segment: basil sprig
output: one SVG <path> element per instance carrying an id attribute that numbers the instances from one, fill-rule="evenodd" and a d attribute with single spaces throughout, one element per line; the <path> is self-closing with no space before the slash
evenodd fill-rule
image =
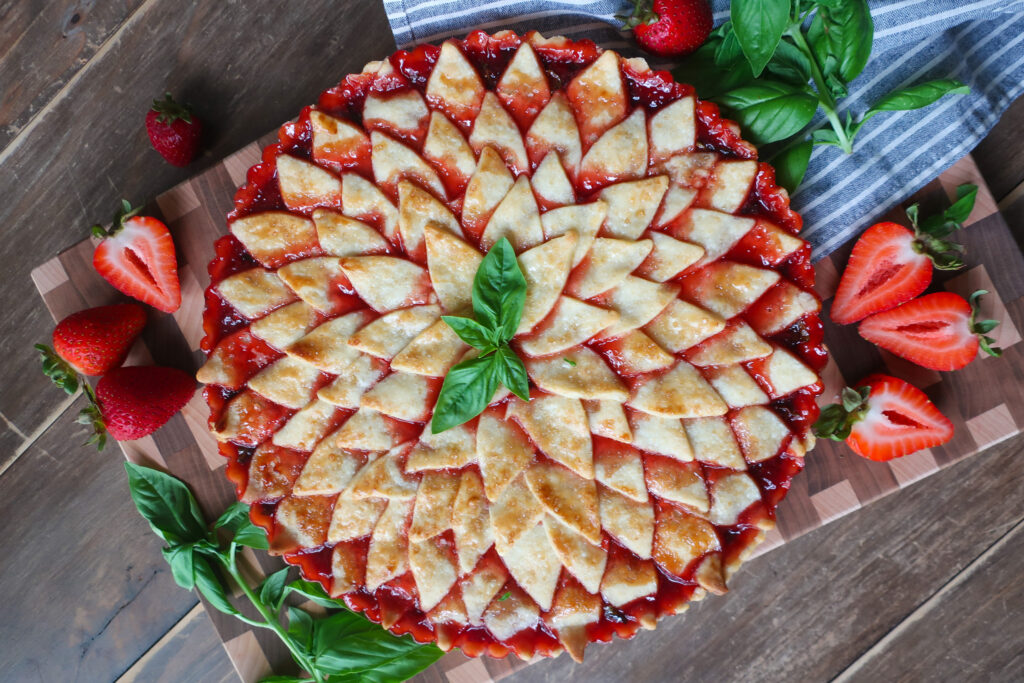
<path id="1" fill-rule="evenodd" d="M 206 525 L 194 496 L 183 482 L 161 471 L 126 462 L 132 500 L 155 533 L 169 545 L 162 550 L 176 583 L 189 590 L 196 588 L 212 607 L 255 627 L 270 629 L 281 639 L 306 677 L 271 676 L 262 683 L 316 683 L 363 680 L 379 683 L 399 683 L 428 667 L 444 653 L 436 645 L 421 645 L 409 638 L 396 636 L 347 609 L 344 602 L 330 598 L 318 584 L 299 579 L 288 582 L 289 567 L 267 576 L 259 585 L 251 588 L 240 572 L 235 559 L 240 545 L 264 550 L 269 547 L 265 531 L 250 522 L 248 506 L 241 502 L 233 504 L 218 518 L 212 529 Z M 291 592 L 335 611 L 318 618 L 297 607 L 283 605 Z M 241 589 L 261 618 L 244 616 L 229 598 L 228 577 Z M 281 611 L 284 607 L 288 626 L 282 626 Z"/>
<path id="2" fill-rule="evenodd" d="M 714 101 L 742 126 L 748 138 L 758 145 L 774 145 L 764 151 L 776 168 L 778 181 L 792 192 L 799 185 L 806 171 L 813 145 L 833 145 L 851 154 L 856 135 L 867 122 L 879 113 L 925 108 L 947 94 L 966 94 L 970 88 L 955 79 L 938 79 L 901 88 L 883 96 L 862 115 L 839 114 L 839 101 L 848 95 L 848 86 L 864 69 L 870 57 L 874 28 L 867 0 L 731 0 L 731 19 L 715 29 L 702 47 L 684 61 L 674 72 L 677 79 L 693 84 L 701 97 Z M 829 126 L 819 128 L 811 122 L 820 108 Z"/>
<path id="3" fill-rule="evenodd" d="M 501 238 L 490 250 L 483 259 L 475 275 L 472 292 L 474 319 L 456 316 L 441 316 L 463 341 L 480 351 L 479 355 L 455 365 L 446 375 L 436 403 L 430 431 L 436 434 L 463 423 L 480 414 L 490 402 L 501 383 L 522 399 L 529 400 L 529 382 L 524 364 L 509 345 L 519 325 L 526 299 L 526 280 L 519 266 L 513 247 L 506 238 Z"/>

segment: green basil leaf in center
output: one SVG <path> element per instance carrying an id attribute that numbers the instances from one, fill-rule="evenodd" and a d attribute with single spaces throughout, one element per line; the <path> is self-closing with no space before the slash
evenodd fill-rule
<path id="1" fill-rule="evenodd" d="M 473 319 L 455 316 L 441 316 L 444 321 L 460 338 L 464 342 L 484 352 L 493 350 L 496 346 L 494 335 L 490 330 Z"/>
<path id="2" fill-rule="evenodd" d="M 478 322 L 485 327 L 493 330 L 501 341 L 508 341 L 513 337 L 519 324 L 525 302 L 527 284 L 518 263 L 514 249 L 506 237 L 494 244 L 485 256 L 475 275 L 472 292 L 473 309 Z"/>
<path id="3" fill-rule="evenodd" d="M 452 368 L 445 377 L 434 410 L 431 426 L 432 433 L 437 434 L 450 428 L 464 423 L 482 412 L 490 402 L 499 384 L 498 355 L 493 353 L 461 362 Z"/>

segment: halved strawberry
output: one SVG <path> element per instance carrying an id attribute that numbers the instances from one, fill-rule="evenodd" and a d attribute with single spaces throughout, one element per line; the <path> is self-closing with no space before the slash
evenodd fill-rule
<path id="1" fill-rule="evenodd" d="M 858 383 L 856 389 L 845 388 L 842 393 L 842 403 L 827 406 L 812 429 L 816 436 L 846 442 L 857 454 L 869 459 L 879 461 L 889 460 L 948 442 L 953 437 L 953 425 L 926 396 L 921 390 L 902 380 L 887 375 L 875 374 Z"/>
<path id="2" fill-rule="evenodd" d="M 912 300 L 893 309 L 871 315 L 860 323 L 859 332 L 864 339 L 918 365 L 935 370 L 948 371 L 964 367 L 976 357 L 981 345 L 989 355 L 1001 356 L 1001 350 L 990 345 L 995 341 L 983 335 L 999 324 L 993 320 L 975 321 L 976 308 L 973 304 L 987 291 L 980 290 L 972 295 L 971 302 L 956 294 L 947 292 L 934 293 Z"/>
<path id="3" fill-rule="evenodd" d="M 93 235 L 103 239 L 94 252 L 93 264 L 99 274 L 122 293 L 169 313 L 176 311 L 181 304 L 181 297 L 174 244 L 167 227 L 155 218 L 137 215 L 142 207 L 133 209 L 127 201 L 123 201 L 121 210 L 117 213 L 109 231 L 98 225 L 93 226 Z"/>
<path id="4" fill-rule="evenodd" d="M 844 324 L 856 322 L 873 313 L 890 309 L 915 297 L 926 289 L 931 280 L 933 267 L 943 270 L 954 270 L 964 266 L 960 256 L 963 246 L 943 239 L 961 226 L 973 208 L 977 187 L 973 185 L 962 185 L 957 190 L 957 200 L 942 213 L 927 217 L 919 223 L 917 204 L 905 210 L 914 230 L 889 222 L 878 223 L 865 231 L 855 245 L 838 287 L 831 309 L 831 317 L 834 322 Z"/>

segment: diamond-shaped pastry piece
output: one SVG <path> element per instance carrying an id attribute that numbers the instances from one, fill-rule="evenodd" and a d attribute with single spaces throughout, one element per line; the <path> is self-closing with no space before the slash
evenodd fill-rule
<path id="1" fill-rule="evenodd" d="M 317 547 L 326 543 L 333 507 L 333 497 L 310 496 L 308 497 L 288 497 L 281 501 L 275 512 L 275 532 L 270 548 L 281 553 L 303 547 Z"/>
<path id="2" fill-rule="evenodd" d="M 730 324 L 721 332 L 705 340 L 687 355 L 688 360 L 697 367 L 731 365 L 767 356 L 772 353 L 772 347 L 755 333 L 746 323 L 739 321 Z"/>
<path id="3" fill-rule="evenodd" d="M 476 439 L 476 454 L 483 479 L 483 483 L 488 500 L 494 501 L 501 495 L 505 488 L 529 463 L 533 459 L 534 451 L 533 447 L 523 432 L 514 424 L 485 413 L 479 417 Z"/>
<path id="4" fill-rule="evenodd" d="M 414 263 L 400 258 L 389 256 L 354 256 L 341 259 L 341 266 L 359 296 L 376 311 L 385 312 L 418 304 L 430 303 L 431 297 L 431 286 L 427 271 Z"/>
<path id="5" fill-rule="evenodd" d="M 515 55 L 496 84 L 495 90 L 503 105 L 509 108 L 517 123 L 525 130 L 539 113 L 550 97 L 548 82 L 535 53 L 529 43 L 524 42 L 517 50 Z"/>
<path id="6" fill-rule="evenodd" d="M 483 616 L 483 622 L 487 629 L 498 638 L 508 638 L 517 633 L 531 628 L 539 622 L 539 612 L 536 602 L 521 591 L 509 591 L 509 597 L 503 600 L 495 600 L 491 602 Z M 550 563 L 550 555 L 545 558 Z"/>
<path id="7" fill-rule="evenodd" d="M 406 253 L 412 256 L 422 258 L 424 251 L 424 230 L 428 226 L 437 230 L 444 230 L 454 235 L 461 236 L 461 229 L 457 220 L 448 208 L 431 194 L 412 182 L 402 181 L 398 184 L 399 208 L 399 230 Z"/>
<path id="8" fill-rule="evenodd" d="M 607 567 L 602 581 L 601 592 L 605 600 L 613 606 L 620 607 L 642 597 L 655 593 L 657 589 L 657 572 L 652 561 L 638 559 L 631 554 L 616 552 L 609 554 Z"/>
<path id="9" fill-rule="evenodd" d="M 375 411 L 361 408 L 346 421 L 334 435 L 336 445 L 342 448 L 367 451 L 385 451 L 395 446 L 397 440 L 391 423 L 388 418 Z"/>
<path id="10" fill-rule="evenodd" d="M 460 574 L 465 574 L 473 569 L 482 556 L 494 544 L 494 535 L 482 481 L 479 474 L 472 470 L 466 470 L 461 475 L 459 488 L 452 510 L 452 524 L 458 557 Z M 471 606 L 467 603 L 467 609 Z"/>
<path id="11" fill-rule="evenodd" d="M 446 197 L 446 192 L 436 171 L 413 149 L 382 133 L 375 132 L 371 134 L 373 172 L 377 183 L 392 193 L 397 195 L 397 185 L 402 180 L 415 181 L 441 198 Z"/>
<path id="12" fill-rule="evenodd" d="M 808 314 L 817 314 L 821 309 L 821 302 L 813 292 L 801 290 L 789 281 L 780 280 L 776 285 L 767 291 L 761 300 L 761 304 L 756 311 L 751 311 L 748 321 L 759 335 L 768 336 L 781 332 Z"/>
<path id="13" fill-rule="evenodd" d="M 457 569 L 449 551 L 438 538 L 409 543 L 409 561 L 419 597 L 421 609 L 428 611 L 438 604 L 456 582 L 457 576 Z"/>
<path id="14" fill-rule="evenodd" d="M 655 217 L 653 224 L 659 226 L 670 224 L 680 218 L 685 211 L 691 206 L 697 196 L 697 191 L 683 187 L 671 182 L 665 195 L 661 206 Z"/>
<path id="15" fill-rule="evenodd" d="M 640 266 L 637 271 L 642 276 L 656 282 L 664 282 L 673 278 L 700 260 L 705 253 L 703 247 L 683 241 L 677 240 L 665 234 L 657 232 L 653 232 L 649 235 L 653 243 L 653 248 L 648 258 Z"/>
<path id="16" fill-rule="evenodd" d="M 603 344 L 602 349 L 610 358 L 619 374 L 628 377 L 668 368 L 675 363 L 675 357 L 662 348 L 644 333 L 638 330 L 633 330 L 619 338 Z"/>
<path id="17" fill-rule="evenodd" d="M 522 473 L 509 483 L 498 497 L 489 507 L 490 523 L 495 540 L 506 547 L 510 546 L 541 521 L 545 513 L 545 509 L 534 495 L 526 483 L 525 474 Z"/>
<path id="18" fill-rule="evenodd" d="M 727 213 L 702 209 L 692 209 L 688 215 L 688 219 L 679 223 L 673 227 L 672 234 L 679 239 L 700 245 L 705 251 L 701 263 L 709 263 L 718 259 L 728 252 L 736 243 L 754 227 L 755 221 L 750 218 L 733 216 Z"/>
<path id="19" fill-rule="evenodd" d="M 304 456 L 292 450 L 275 446 L 269 443 L 264 443 L 256 447 L 249 464 L 249 476 L 246 489 L 241 498 L 243 502 L 250 503 L 258 500 L 279 499 L 288 493 L 301 472 Z"/>
<path id="20" fill-rule="evenodd" d="M 588 304 L 567 296 L 560 296 L 552 314 L 545 323 L 534 330 L 529 337 L 523 338 L 520 343 L 522 350 L 527 354 L 534 356 L 543 356 L 561 352 L 581 344 L 616 322 L 620 315 L 615 311 Z"/>
<path id="21" fill-rule="evenodd" d="M 529 331 L 550 313 L 566 283 L 572 264 L 572 258 L 577 242 L 576 232 L 570 232 L 549 240 L 520 254 L 518 258 L 519 264 L 527 283 L 527 292 L 523 311 L 517 332 L 521 334 Z"/>
<path id="22" fill-rule="evenodd" d="M 230 223 L 229 228 L 254 258 L 267 267 L 275 267 L 283 264 L 296 256 L 312 254 L 318 245 L 315 227 L 312 221 L 304 217 L 281 211 L 264 211 L 239 218 Z"/>
<path id="23" fill-rule="evenodd" d="M 476 168 L 476 158 L 472 149 L 457 127 L 442 113 L 435 111 L 431 113 L 429 126 L 423 149 L 423 157 L 445 171 L 447 176 L 456 186 L 456 190 L 463 190 Z"/>
<path id="24" fill-rule="evenodd" d="M 318 444 L 304 465 L 302 471 L 293 488 L 292 495 L 330 495 L 339 493 L 346 488 L 356 473 L 365 463 L 366 457 L 338 448 L 332 434 Z"/>
<path id="25" fill-rule="evenodd" d="M 638 502 L 647 502 L 648 498 L 641 455 L 637 449 L 625 444 L 608 444 L 596 449 L 594 455 L 595 479 L 602 484 Z"/>
<path id="26" fill-rule="evenodd" d="M 590 430 L 593 434 L 624 443 L 631 443 L 632 435 L 626 415 L 621 403 L 613 400 L 592 400 L 583 402 L 587 414 Z"/>
<path id="27" fill-rule="evenodd" d="M 359 407 L 359 402 L 362 395 L 367 389 L 378 381 L 387 371 L 386 362 L 364 354 L 357 354 L 356 358 L 345 367 L 343 374 L 317 392 L 319 398 L 342 408 L 355 409 Z"/>
<path id="28" fill-rule="evenodd" d="M 323 313 L 331 313 L 335 308 L 335 296 L 341 293 L 341 289 L 348 286 L 349 282 L 341 268 L 340 261 L 337 257 L 314 257 L 293 261 L 277 270 L 278 277 L 304 301 Z"/>
<path id="29" fill-rule="evenodd" d="M 695 108 L 695 99 L 691 96 L 682 98 L 664 107 L 651 117 L 649 124 L 650 152 L 653 162 L 662 161 L 692 148 L 696 141 Z"/>
<path id="30" fill-rule="evenodd" d="M 218 441 L 230 441 L 242 446 L 255 447 L 270 437 L 288 418 L 291 411 L 285 407 L 277 404 L 249 389 L 245 389 L 229 400 L 223 412 L 212 427 L 212 433 Z"/>
<path id="31" fill-rule="evenodd" d="M 276 445 L 302 451 L 311 451 L 333 426 L 331 420 L 337 410 L 336 406 L 315 398 L 287 421 L 272 437 L 272 442 Z"/>
<path id="32" fill-rule="evenodd" d="M 659 316 L 653 319 L 644 329 L 647 334 L 668 351 L 679 353 L 722 331 L 727 323 L 717 315 L 680 299 L 674 299 Z"/>
<path id="33" fill-rule="evenodd" d="M 743 457 L 729 424 L 724 418 L 716 417 L 705 417 L 692 419 L 683 421 L 690 442 L 697 460 L 706 463 L 738 470 L 745 469 L 746 465 Z"/>
<path id="34" fill-rule="evenodd" d="M 234 390 L 241 389 L 254 371 L 245 367 L 239 367 L 234 363 L 236 348 L 250 348 L 259 344 L 247 328 L 243 328 L 221 340 L 205 362 L 196 373 L 196 379 L 200 382 L 206 384 L 215 384 Z M 269 362 L 277 355 L 271 352 L 267 354 L 253 354 L 261 360 Z M 302 306 L 306 306 L 303 302 L 297 302 Z"/>
<path id="35" fill-rule="evenodd" d="M 638 384 L 628 405 L 649 414 L 680 418 L 712 416 L 725 414 L 729 408 L 725 403 L 693 366 L 681 360 L 674 368 L 662 375 Z"/>
<path id="36" fill-rule="evenodd" d="M 593 456 L 588 419 L 580 401 L 576 399 L 557 396 L 540 396 L 528 402 L 516 401 L 510 407 L 510 415 L 518 421 L 540 450 L 551 459 L 568 467 L 584 478 L 593 479 Z"/>
<path id="37" fill-rule="evenodd" d="M 594 544 L 600 543 L 600 524 L 598 515 L 596 491 L 593 479 L 584 479 L 565 467 L 551 462 L 536 461 L 526 470 L 525 480 L 530 490 L 549 515 L 553 515 Z"/>
<path id="38" fill-rule="evenodd" d="M 600 590 L 600 585 L 607 561 L 607 552 L 598 545 L 594 544 L 575 530 L 548 514 L 542 521 L 549 540 L 559 559 L 569 572 L 589 591 L 596 593 Z"/>
<path id="39" fill-rule="evenodd" d="M 630 180 L 644 177 L 647 170 L 648 153 L 646 119 L 642 108 L 638 108 L 623 121 L 608 130 L 594 143 L 583 157 L 580 167 L 580 176 L 584 185 L 591 189 L 609 184 L 615 181 Z"/>
<path id="40" fill-rule="evenodd" d="M 786 424 L 771 410 L 760 405 L 752 405 L 741 409 L 734 414 L 731 419 L 732 426 L 743 450 L 743 454 L 748 462 L 759 462 L 773 457 L 781 451 L 790 432 Z"/>
<path id="41" fill-rule="evenodd" d="M 346 370 L 359 356 L 359 351 L 348 344 L 351 335 L 365 325 L 370 316 L 368 311 L 357 311 L 328 321 L 320 325 L 288 346 L 286 350 L 289 355 L 302 360 L 326 372 L 339 374 Z"/>
<path id="42" fill-rule="evenodd" d="M 320 245 L 326 254 L 338 257 L 385 253 L 389 247 L 388 242 L 372 226 L 327 209 L 316 209 L 313 213 L 313 219 Z"/>
<path id="43" fill-rule="evenodd" d="M 550 100 L 530 126 L 525 139 L 526 146 L 532 163 L 537 164 L 553 151 L 557 152 L 571 177 L 575 177 L 582 155 L 582 148 L 576 120 L 564 94 L 559 92 L 553 95 Z"/>
<path id="44" fill-rule="evenodd" d="M 528 179 L 524 176 L 520 176 L 492 213 L 487 223 L 481 239 L 482 246 L 488 249 L 503 237 L 508 238 L 515 250 L 520 252 L 538 244 L 544 239 L 539 210 Z"/>
<path id="45" fill-rule="evenodd" d="M 390 361 L 393 370 L 435 377 L 443 377 L 465 352 L 469 348 L 445 322 L 439 319 L 421 332 Z"/>
<path id="46" fill-rule="evenodd" d="M 295 409 L 303 408 L 309 401 L 320 372 L 316 367 L 299 359 L 285 356 L 265 368 L 249 380 L 249 388 L 278 404 Z"/>
<path id="47" fill-rule="evenodd" d="M 440 534 L 451 527 L 452 507 L 459 488 L 459 480 L 443 472 L 427 472 L 422 476 L 417 492 L 412 523 L 409 532 L 409 539 L 414 542 L 422 541 Z"/>
<path id="48" fill-rule="evenodd" d="M 317 206 L 336 205 L 340 203 L 342 191 L 341 181 L 334 175 L 312 163 L 283 153 L 276 160 L 280 189 L 283 200 L 289 208 L 299 209 Z"/>
<path id="49" fill-rule="evenodd" d="M 431 406 L 436 396 L 437 382 L 420 375 L 400 372 L 394 372 L 383 379 L 365 393 L 360 400 L 360 406 L 408 422 L 422 422 L 429 418 Z"/>
<path id="50" fill-rule="evenodd" d="M 766 403 L 769 398 L 754 379 L 739 365 L 716 368 L 710 368 L 706 370 L 713 387 L 728 404 L 732 408 L 740 408 L 746 406 Z"/>
<path id="51" fill-rule="evenodd" d="M 418 484 L 417 480 L 405 474 L 400 461 L 401 456 L 407 449 L 401 446 L 372 459 L 358 471 L 342 495 L 348 499 L 381 498 L 407 500 L 415 497 Z"/>
<path id="52" fill-rule="evenodd" d="M 483 257 L 478 251 L 455 235 L 432 224 L 428 224 L 424 229 L 429 276 L 434 290 L 447 314 L 465 314 L 472 305 L 472 288 L 474 279 Z"/>
<path id="53" fill-rule="evenodd" d="M 820 381 L 817 375 L 792 354 L 777 347 L 766 363 L 765 373 L 772 388 L 772 398 L 778 398 L 789 394 L 796 390 L 816 383 Z"/>
<path id="54" fill-rule="evenodd" d="M 411 500 L 389 500 L 387 507 L 375 526 L 368 549 L 366 569 L 366 580 L 367 588 L 372 591 L 384 583 L 405 573 L 408 569 L 408 542 L 404 531 L 413 506 Z"/>
<path id="55" fill-rule="evenodd" d="M 568 639 L 564 636 L 570 631 L 582 630 L 585 625 L 599 621 L 601 614 L 601 601 L 598 595 L 598 588 L 591 592 L 578 581 L 567 580 L 560 587 L 556 593 L 552 608 L 544 616 L 545 621 L 558 632 L 559 638 L 572 654 L 575 650 L 574 660 L 579 661 L 588 640 L 584 637 L 578 640 L 574 638 Z"/>
<path id="56" fill-rule="evenodd" d="M 650 253 L 653 246 L 652 240 L 625 240 L 606 238 L 597 238 L 592 247 L 589 260 L 569 284 L 567 291 L 580 299 L 587 299 L 618 286 Z"/>
<path id="57" fill-rule="evenodd" d="M 280 281 L 273 272 L 258 268 L 254 268 L 226 277 L 217 284 L 216 289 L 221 297 L 247 318 L 254 319 L 261 317 L 279 306 L 295 300 L 295 294 Z"/>
<path id="58" fill-rule="evenodd" d="M 313 109 L 310 113 L 312 133 L 312 157 L 317 162 L 339 170 L 344 165 L 351 165 L 362 159 L 369 159 L 371 152 L 369 138 L 363 130 L 346 120 L 338 119 Z"/>
<path id="59" fill-rule="evenodd" d="M 336 502 L 328 535 L 328 542 L 340 542 L 364 537 L 371 534 L 388 504 L 387 500 L 370 498 L 355 500 L 340 497 Z"/>
<path id="60" fill-rule="evenodd" d="M 710 193 L 709 202 L 712 207 L 722 212 L 731 213 L 740 209 L 745 201 L 752 185 L 757 171 L 757 161 L 728 160 L 719 162 L 714 168 L 714 179 L 709 187 Z"/>
<path id="61" fill-rule="evenodd" d="M 606 339 L 620 337 L 650 322 L 675 302 L 680 289 L 678 285 L 657 283 L 636 276 L 627 276 L 613 289 L 599 296 L 599 303 L 618 314 L 618 319 L 602 331 L 601 338 Z"/>
<path id="62" fill-rule="evenodd" d="M 424 431 L 419 442 L 413 448 L 406 464 L 406 472 L 416 472 L 432 470 L 459 469 L 474 461 L 476 457 L 476 434 L 463 424 L 437 434 L 432 434 L 428 426 Z"/>
<path id="63" fill-rule="evenodd" d="M 468 142 L 477 154 L 486 146 L 493 147 L 503 159 L 507 166 L 518 175 L 528 170 L 528 162 L 525 148 L 521 134 L 515 122 L 492 92 L 488 92 L 484 96 L 481 107 Z"/>
<path id="64" fill-rule="evenodd" d="M 345 542 L 339 542 L 334 548 L 331 554 L 332 563 L 331 568 L 331 579 L 330 596 L 339 597 L 365 584 L 365 565 L 362 558 L 354 552 L 352 548 Z M 327 538 L 331 543 L 330 532 Z"/>
<path id="65" fill-rule="evenodd" d="M 573 187 L 556 153 L 548 153 L 535 170 L 530 182 L 535 195 L 548 207 L 571 205 L 575 199 Z"/>
<path id="66" fill-rule="evenodd" d="M 683 576 L 691 563 L 706 553 L 720 550 L 720 543 L 713 527 L 704 519 L 671 506 L 664 506 L 658 510 L 655 526 L 654 557 L 667 571 L 678 576 Z"/>
<path id="67" fill-rule="evenodd" d="M 348 336 L 347 343 L 351 349 L 385 359 L 390 359 L 402 350 L 418 335 L 437 321 L 440 314 L 439 308 L 435 305 L 425 305 L 395 310 L 375 320 Z"/>
<path id="68" fill-rule="evenodd" d="M 654 509 L 649 501 L 640 502 L 623 495 L 610 488 L 599 486 L 598 494 L 602 527 L 621 544 L 641 559 L 650 559 L 652 552 L 654 529 Z"/>
<path id="69" fill-rule="evenodd" d="M 537 524 L 518 537 L 516 541 L 505 547 L 498 545 L 498 551 L 511 575 L 543 611 L 551 607 L 562 564 L 542 524 Z"/>
<path id="70" fill-rule="evenodd" d="M 577 236 L 577 242 L 572 261 L 574 267 L 580 263 L 589 251 L 607 214 L 607 204 L 599 200 L 585 204 L 561 207 L 548 211 L 541 215 L 541 220 L 545 238 L 550 241 L 558 236 L 574 232 Z"/>
<path id="71" fill-rule="evenodd" d="M 442 44 L 439 57 L 426 85 L 426 98 L 431 105 L 442 110 L 457 121 L 473 120 L 479 108 L 484 95 L 484 87 L 476 70 L 469 62 L 458 47 L 450 40 Z"/>
<path id="72" fill-rule="evenodd" d="M 460 585 L 469 623 L 479 624 L 486 608 L 496 596 L 508 578 L 508 572 L 497 558 L 490 562 L 486 559 L 473 568 L 473 572 L 460 581 Z"/>
<path id="73" fill-rule="evenodd" d="M 466 186 L 463 203 L 462 218 L 463 227 L 473 234 L 480 234 L 492 213 L 512 188 L 515 182 L 504 162 L 494 149 L 488 147 L 483 149 L 478 158 L 476 170 Z"/>
<path id="74" fill-rule="evenodd" d="M 376 225 L 387 240 L 394 240 L 397 234 L 399 213 L 397 209 L 388 199 L 381 190 L 358 174 L 348 173 L 343 175 L 342 195 L 343 199 L 343 214 L 347 217 L 371 221 Z"/>
<path id="75" fill-rule="evenodd" d="M 750 476 L 742 472 L 733 472 L 720 477 L 712 483 L 710 488 L 711 498 L 711 506 L 709 519 L 712 524 L 724 526 L 730 526 L 737 523 L 742 512 L 761 499 L 759 487 Z"/>
<path id="76" fill-rule="evenodd" d="M 698 463 L 682 463 L 676 460 L 657 456 L 646 456 L 645 461 L 645 470 L 648 488 L 654 496 L 684 505 L 705 514 L 709 509 L 708 493 Z"/>
<path id="77" fill-rule="evenodd" d="M 581 123 L 581 133 L 584 144 L 588 146 L 593 144 L 604 132 L 627 116 L 627 95 L 619 65 L 619 56 L 611 51 L 605 51 L 596 61 L 577 75 L 566 88 L 566 93 Z"/>
<path id="78" fill-rule="evenodd" d="M 414 89 L 384 94 L 370 93 L 365 99 L 363 111 L 363 126 L 369 130 L 378 130 L 405 137 L 421 137 L 421 132 L 426 126 L 429 112 L 422 96 Z"/>
<path id="79" fill-rule="evenodd" d="M 633 434 L 633 443 L 636 447 L 652 453 L 668 456 L 683 461 L 693 461 L 693 451 L 685 430 L 680 419 L 647 414 L 642 412 L 633 411 L 630 416 Z"/>
<path id="80" fill-rule="evenodd" d="M 568 352 L 562 357 L 550 357 L 543 359 L 527 359 L 525 363 L 529 376 L 540 389 L 553 394 L 572 398 L 610 400 L 622 403 L 629 397 L 628 389 L 597 353 L 585 347 L 579 347 Z"/>
<path id="81" fill-rule="evenodd" d="M 668 176 L 659 175 L 651 178 L 617 183 L 604 188 L 598 196 L 608 204 L 608 213 L 605 225 L 605 231 L 609 236 L 624 239 L 637 239 L 651 225 L 669 185 Z"/>

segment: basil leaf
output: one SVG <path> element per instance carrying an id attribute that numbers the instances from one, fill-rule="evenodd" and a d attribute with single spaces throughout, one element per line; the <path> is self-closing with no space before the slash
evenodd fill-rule
<path id="1" fill-rule="evenodd" d="M 734 32 L 755 76 L 760 76 L 765 67 L 772 57 L 790 20 L 791 0 L 732 0 L 730 11 Z"/>
<path id="2" fill-rule="evenodd" d="M 241 526 L 235 534 L 233 540 L 236 544 L 263 550 L 269 549 L 269 543 L 265 530 L 253 524 L 247 519 L 245 524 Z"/>
<path id="3" fill-rule="evenodd" d="M 778 45 L 773 59 L 766 67 L 767 72 L 784 82 L 797 86 L 804 86 L 811 80 L 811 71 L 810 60 L 801 50 L 784 38 Z"/>
<path id="4" fill-rule="evenodd" d="M 130 494 L 139 512 L 149 523 L 154 532 L 170 544 L 179 544 L 197 541 L 207 536 L 207 528 L 196 500 L 187 486 L 177 478 L 154 469 L 126 462 L 125 467 L 128 475 Z"/>
<path id="5" fill-rule="evenodd" d="M 751 140 L 760 144 L 778 141 L 796 134 L 811 121 L 818 107 L 818 99 L 802 89 L 787 84 L 762 79 L 757 83 L 742 87 L 719 97 L 715 100 L 728 109 L 731 116 L 745 128 Z"/>
<path id="6" fill-rule="evenodd" d="M 696 51 L 684 59 L 672 72 L 678 82 L 691 84 L 702 98 L 710 98 L 753 81 L 753 74 L 747 61 L 741 50 L 737 53 L 733 49 L 734 44 L 738 49 L 738 42 L 733 33 L 731 22 L 726 22 L 714 30 L 706 42 Z"/>
<path id="7" fill-rule="evenodd" d="M 331 681 L 366 681 L 376 683 L 396 683 L 406 680 L 436 661 L 444 653 L 434 645 L 420 645 L 409 637 L 397 637 L 362 617 L 350 612 L 338 612 L 317 622 L 313 639 L 312 650 L 317 668 L 331 676 Z"/>
<path id="8" fill-rule="evenodd" d="M 955 223 L 962 223 L 966 221 L 973 209 L 978 191 L 978 186 L 971 184 L 964 184 L 957 187 L 956 194 L 958 199 L 943 213 L 946 219 Z"/>
<path id="9" fill-rule="evenodd" d="M 287 633 L 307 652 L 312 652 L 313 645 L 314 631 L 316 625 L 311 615 L 303 610 L 292 606 L 287 607 L 288 621 Z"/>
<path id="10" fill-rule="evenodd" d="M 843 2 L 819 3 L 819 7 L 808 34 L 819 60 L 824 62 L 826 55 L 833 55 L 837 61 L 835 72 L 845 82 L 850 82 L 862 72 L 871 54 L 874 28 L 868 5 L 866 0 L 844 0 Z"/>
<path id="11" fill-rule="evenodd" d="M 529 384 L 526 369 L 522 361 L 511 348 L 506 345 L 498 349 L 496 354 L 498 366 L 497 370 L 499 379 L 505 386 L 521 399 L 529 401 Z"/>
<path id="12" fill-rule="evenodd" d="M 175 583 L 186 590 L 192 590 L 195 585 L 193 554 L 194 550 L 191 544 L 177 545 L 162 549 L 163 557 L 170 567 Z"/>
<path id="13" fill-rule="evenodd" d="M 299 579 L 287 585 L 287 590 L 298 594 L 308 599 L 321 606 L 336 609 L 342 608 L 347 609 L 343 601 L 330 598 L 319 583 Z"/>
<path id="14" fill-rule="evenodd" d="M 193 556 L 194 566 L 195 586 L 206 600 L 217 610 L 227 614 L 235 615 L 239 613 L 229 600 L 225 586 L 221 579 L 217 576 L 215 569 L 206 558 L 199 556 Z"/>
<path id="15" fill-rule="evenodd" d="M 821 128 L 812 132 L 812 139 L 814 144 L 841 146 L 837 134 L 830 128 Z"/>
<path id="16" fill-rule="evenodd" d="M 479 414 L 486 408 L 494 394 L 499 382 L 496 354 L 489 354 L 464 361 L 456 365 L 447 373 L 437 399 L 431 424 L 432 433 L 437 434 L 450 428 L 464 423 Z"/>
<path id="17" fill-rule="evenodd" d="M 526 297 L 526 281 L 520 268 L 513 248 L 507 238 L 503 238 L 494 244 L 485 256 L 475 275 L 472 293 L 473 308 L 477 319 L 483 326 L 495 331 L 497 338 L 502 341 L 510 340 L 518 327 Z"/>
<path id="18" fill-rule="evenodd" d="M 266 577 L 260 585 L 258 593 L 261 601 L 265 604 L 271 606 L 275 612 L 280 609 L 282 603 L 285 595 L 285 589 L 289 568 L 286 567 Z"/>
<path id="19" fill-rule="evenodd" d="M 445 323 L 466 343 L 482 351 L 491 351 L 497 346 L 492 338 L 492 331 L 482 325 L 473 319 L 455 316 L 441 316 Z"/>
<path id="20" fill-rule="evenodd" d="M 805 140 L 782 151 L 771 160 L 771 164 L 775 168 L 777 182 L 787 189 L 790 193 L 795 192 L 805 174 L 814 143 L 810 140 Z"/>
<path id="21" fill-rule="evenodd" d="M 722 69 L 728 69 L 745 57 L 738 39 L 734 30 L 727 30 L 723 35 L 721 42 L 717 46 L 714 55 L 714 62 L 716 66 Z"/>
<path id="22" fill-rule="evenodd" d="M 912 110 L 928 106 L 947 94 L 966 94 L 971 90 L 968 86 L 954 79 L 939 79 L 918 84 L 888 93 L 872 106 L 869 112 Z"/>
<path id="23" fill-rule="evenodd" d="M 228 507 L 214 523 L 214 528 L 225 528 L 235 532 L 245 523 L 249 523 L 249 506 L 241 501 L 237 501 Z"/>

